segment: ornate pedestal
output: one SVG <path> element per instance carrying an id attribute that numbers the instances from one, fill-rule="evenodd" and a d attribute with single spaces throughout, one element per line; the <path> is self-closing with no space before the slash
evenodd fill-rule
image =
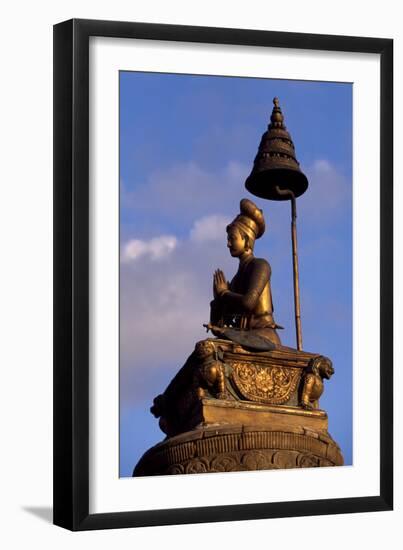
<path id="1" fill-rule="evenodd" d="M 323 378 L 329 378 L 333 372 L 330 360 L 317 354 L 302 352 L 285 347 L 269 352 L 250 352 L 228 340 L 208 339 L 197 344 L 195 350 L 162 395 L 157 397 L 151 410 L 160 420 L 160 427 L 167 435 L 166 439 L 147 451 L 134 469 L 134 476 L 309 467 L 343 465 L 343 458 L 339 448 L 327 432 L 328 421 L 326 412 L 318 408 L 318 400 L 323 390 Z"/>

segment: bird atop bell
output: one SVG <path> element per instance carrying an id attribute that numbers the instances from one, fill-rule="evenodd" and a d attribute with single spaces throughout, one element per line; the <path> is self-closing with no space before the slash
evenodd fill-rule
<path id="1" fill-rule="evenodd" d="M 264 199 L 277 200 L 288 200 L 291 196 L 283 191 L 287 190 L 292 192 L 295 197 L 301 196 L 306 190 L 308 186 L 308 180 L 301 170 L 295 155 L 295 149 L 291 137 L 284 124 L 284 118 L 279 104 L 279 100 L 276 96 L 273 100 L 274 105 L 267 131 L 263 134 L 251 173 L 245 183 L 246 189 L 254 195 Z"/>

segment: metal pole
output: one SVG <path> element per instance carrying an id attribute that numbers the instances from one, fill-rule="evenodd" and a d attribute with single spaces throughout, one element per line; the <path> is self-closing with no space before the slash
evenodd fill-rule
<path id="1" fill-rule="evenodd" d="M 280 189 L 277 185 L 276 190 L 279 195 L 289 196 L 291 201 L 291 227 L 292 247 L 293 269 L 294 298 L 295 318 L 297 349 L 302 351 L 302 331 L 301 324 L 300 303 L 299 280 L 298 264 L 297 241 L 296 218 L 297 218 L 296 207 L 296 201 L 294 193 L 290 190 Z"/>
<path id="2" fill-rule="evenodd" d="M 300 304 L 299 281 L 298 263 L 297 242 L 296 220 L 297 216 L 296 211 L 296 201 L 294 193 L 291 198 L 292 221 L 291 222 L 292 245 L 293 267 L 294 293 L 295 316 L 297 347 L 298 350 L 302 350 L 302 332 L 301 323 Z"/>

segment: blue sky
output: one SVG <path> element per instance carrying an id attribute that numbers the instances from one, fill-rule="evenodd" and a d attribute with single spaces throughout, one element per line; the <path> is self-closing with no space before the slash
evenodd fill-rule
<path id="1" fill-rule="evenodd" d="M 212 287 L 212 272 L 220 266 L 230 280 L 237 270 L 237 261 L 230 257 L 226 245 L 225 225 L 238 213 L 240 198 L 249 197 L 264 211 L 267 227 L 265 235 L 255 245 L 255 255 L 266 258 L 272 266 L 272 288 L 276 322 L 286 328 L 280 334 L 284 345 L 295 346 L 289 204 L 266 201 L 252 197 L 244 187 L 245 178 L 249 175 L 261 136 L 266 129 L 271 112 L 273 96 L 279 97 L 286 124 L 295 144 L 297 157 L 310 183 L 308 190 L 298 201 L 298 236 L 302 325 L 304 349 L 330 356 L 335 368 L 335 375 L 326 386 L 320 405 L 329 413 L 329 431 L 341 447 L 347 464 L 352 464 L 352 84 L 265 79 L 120 72 L 121 297 L 120 418 L 120 476 L 130 476 L 134 466 L 145 450 L 165 437 L 149 410 L 155 396 L 161 393 L 191 352 L 196 341 L 206 337 L 202 324 L 208 321 Z"/>

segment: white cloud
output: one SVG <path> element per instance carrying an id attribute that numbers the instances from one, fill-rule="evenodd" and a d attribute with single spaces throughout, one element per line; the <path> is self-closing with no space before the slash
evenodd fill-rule
<path id="1" fill-rule="evenodd" d="M 217 241 L 215 240 L 223 241 L 226 237 L 226 226 L 230 223 L 231 219 L 229 217 L 221 215 L 209 215 L 196 220 L 191 230 L 190 235 L 191 240 L 199 243 L 209 241 Z"/>
<path id="2" fill-rule="evenodd" d="M 124 263 L 134 262 L 140 258 L 147 256 L 153 261 L 165 259 L 174 251 L 178 244 L 176 237 L 171 235 L 162 235 L 147 241 L 138 239 L 132 239 L 125 244 L 123 248 L 121 258 Z"/>
<path id="3" fill-rule="evenodd" d="M 323 172 L 328 173 L 333 171 L 333 168 L 329 161 L 325 159 L 319 159 L 313 162 L 313 170 L 317 172 Z"/>
<path id="4" fill-rule="evenodd" d="M 150 249 L 150 242 L 161 242 L 161 236 L 148 241 L 132 239 L 122 247 L 127 261 L 122 261 L 120 276 L 120 349 L 122 385 L 121 399 L 125 402 L 135 403 L 145 399 L 151 402 L 154 396 L 165 389 L 164 377 L 171 378 L 179 369 L 193 350 L 196 342 L 207 336 L 202 324 L 209 321 L 209 304 L 213 296 L 213 273 L 216 268 L 222 268 L 229 279 L 236 273 L 237 264 L 227 251 L 225 229 L 228 219 L 220 214 L 198 218 L 186 238 L 175 240 L 176 244 L 165 258 L 163 265 L 154 261 Z M 134 261 L 137 269 L 131 269 Z M 140 256 L 142 261 L 135 262 Z"/>

